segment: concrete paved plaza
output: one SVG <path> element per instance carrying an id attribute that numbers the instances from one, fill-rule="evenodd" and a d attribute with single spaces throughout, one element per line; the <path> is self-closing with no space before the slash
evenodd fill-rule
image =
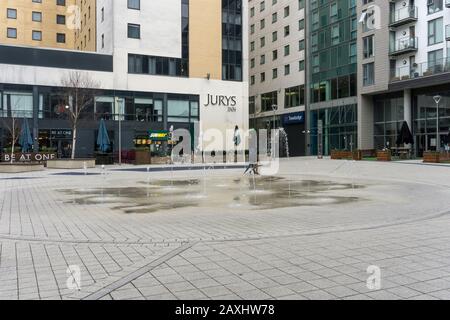
<path id="1" fill-rule="evenodd" d="M 83 172 L 51 171 L 14 175 L 0 175 L 0 299 L 450 299 L 450 167 L 443 165 L 425 165 L 413 161 L 386 163 L 320 160 L 309 158 L 282 160 L 279 173 L 274 177 L 242 180 L 242 169 L 153 172 L 120 170 L 116 167 L 108 168 L 105 174 L 101 168 L 89 170 L 86 176 Z M 367 281 L 372 275 L 367 269 L 380 271 L 380 287 L 367 286 Z"/>

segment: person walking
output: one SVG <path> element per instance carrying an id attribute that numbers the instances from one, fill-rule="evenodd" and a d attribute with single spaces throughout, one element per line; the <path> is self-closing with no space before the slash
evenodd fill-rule
<path id="1" fill-rule="evenodd" d="M 234 147 L 234 162 L 237 163 L 237 156 L 238 146 L 239 146 L 241 142 L 241 138 L 239 130 L 239 128 L 236 124 L 233 137 Z"/>

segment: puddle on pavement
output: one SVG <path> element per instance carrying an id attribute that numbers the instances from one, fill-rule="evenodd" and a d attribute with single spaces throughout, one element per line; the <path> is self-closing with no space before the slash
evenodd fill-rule
<path id="1" fill-rule="evenodd" d="M 358 201 L 359 197 L 338 194 L 338 192 L 355 189 L 365 188 L 363 185 L 354 185 L 350 183 L 339 183 L 330 181 L 314 180 L 292 180 L 281 177 L 258 177 L 246 176 L 244 177 L 214 177 L 183 179 L 162 179 L 137 182 L 137 186 L 112 188 L 90 188 L 57 190 L 73 198 L 67 202 L 88 205 L 106 204 L 127 214 L 148 213 L 184 208 L 223 208 L 245 210 L 262 210 L 293 207 L 331 205 L 341 204 Z"/>

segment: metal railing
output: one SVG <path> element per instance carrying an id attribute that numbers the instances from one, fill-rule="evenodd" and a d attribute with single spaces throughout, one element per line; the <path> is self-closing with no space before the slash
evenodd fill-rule
<path id="1" fill-rule="evenodd" d="M 404 21 L 406 22 L 413 19 L 417 19 L 418 17 L 418 11 L 417 7 L 413 6 L 408 6 L 396 10 L 391 12 L 390 20 L 390 24 L 392 25 L 394 24 L 398 24 Z"/>
<path id="2" fill-rule="evenodd" d="M 413 50 L 417 50 L 418 46 L 418 38 L 416 37 L 403 37 L 405 38 L 397 39 L 391 46 L 390 50 L 390 54 L 396 54 L 405 51 Z"/>
<path id="3" fill-rule="evenodd" d="M 391 70 L 391 82 L 413 79 L 448 72 L 450 72 L 450 58 L 441 59 L 422 63 L 415 63 L 410 66 L 401 67 Z"/>

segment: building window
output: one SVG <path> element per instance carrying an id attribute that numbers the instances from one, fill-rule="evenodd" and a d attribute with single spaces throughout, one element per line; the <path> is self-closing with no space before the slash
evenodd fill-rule
<path id="1" fill-rule="evenodd" d="M 262 72 L 260 75 L 260 82 L 265 82 L 265 72 Z"/>
<path id="2" fill-rule="evenodd" d="M 17 19 L 17 11 L 16 9 L 12 9 L 8 8 L 7 11 L 7 18 L 10 19 Z"/>
<path id="3" fill-rule="evenodd" d="M 265 55 L 264 54 L 260 56 L 260 65 L 264 65 L 265 63 Z"/>
<path id="4" fill-rule="evenodd" d="M 57 33 L 57 43 L 66 43 L 66 35 L 63 33 Z"/>
<path id="5" fill-rule="evenodd" d="M 277 21 L 277 13 L 276 12 L 272 14 L 272 23 L 276 23 Z"/>
<path id="6" fill-rule="evenodd" d="M 284 48 L 284 56 L 288 56 L 290 53 L 290 46 L 288 45 L 287 44 Z"/>
<path id="7" fill-rule="evenodd" d="M 131 9 L 140 10 L 140 0 L 128 0 L 128 9 Z"/>
<path id="8" fill-rule="evenodd" d="M 140 39 L 140 25 L 134 24 L 128 24 L 128 38 L 136 39 Z"/>
<path id="9" fill-rule="evenodd" d="M 238 81 L 242 81 L 243 73 L 242 67 L 243 63 L 243 43 L 242 35 L 243 31 L 242 24 L 242 17 L 243 13 L 242 8 L 242 0 L 222 0 L 222 77 L 223 80 Z"/>
<path id="10" fill-rule="evenodd" d="M 297 86 L 285 89 L 285 103 L 284 107 L 287 108 L 297 107 L 305 104 L 305 87 L 306 86 L 302 85 L 301 86 Z"/>
<path id="11" fill-rule="evenodd" d="M 443 0 L 427 0 L 428 12 L 428 14 L 432 14 L 441 11 L 443 7 Z"/>
<path id="12" fill-rule="evenodd" d="M 272 34 L 272 42 L 278 41 L 277 40 L 277 33 L 278 35 L 277 31 L 274 31 Z"/>
<path id="13" fill-rule="evenodd" d="M 443 18 L 437 18 L 439 19 L 435 19 L 428 22 L 428 45 L 432 45 L 443 42 Z"/>
<path id="14" fill-rule="evenodd" d="M 12 38 L 16 39 L 17 37 L 17 29 L 15 28 L 7 28 L 7 38 Z"/>
<path id="15" fill-rule="evenodd" d="M 65 25 L 66 23 L 66 19 L 65 15 L 57 15 L 57 24 L 61 25 Z"/>
<path id="16" fill-rule="evenodd" d="M 278 105 L 277 92 L 278 91 L 274 91 L 272 92 L 261 94 L 261 112 L 273 111 L 273 110 L 272 106 L 277 105 Z"/>
<path id="17" fill-rule="evenodd" d="M 301 51 L 305 49 L 305 40 L 303 39 L 299 41 L 299 51 Z"/>
<path id="18" fill-rule="evenodd" d="M 336 45 L 339 44 L 340 40 L 340 34 L 339 25 L 333 25 L 331 29 L 331 43 L 332 45 Z"/>
<path id="19" fill-rule="evenodd" d="M 278 50 L 273 50 L 272 53 L 272 59 L 273 61 L 277 60 L 278 56 Z"/>
<path id="20" fill-rule="evenodd" d="M 32 21 L 37 22 L 42 22 L 42 13 L 40 12 L 33 11 L 32 14 Z"/>
<path id="21" fill-rule="evenodd" d="M 438 49 L 440 50 L 436 50 L 428 52 L 428 71 L 432 71 L 434 73 L 441 72 L 443 68 L 444 63 L 443 58 L 443 49 Z"/>
<path id="22" fill-rule="evenodd" d="M 42 33 L 41 31 L 37 31 L 33 30 L 32 33 L 32 40 L 38 41 L 42 41 Z"/>
<path id="23" fill-rule="evenodd" d="M 66 6 L 66 0 L 57 0 L 57 5 L 60 6 Z"/>
<path id="24" fill-rule="evenodd" d="M 272 70 L 272 78 L 275 79 L 278 77 L 278 70 L 279 69 L 275 68 L 273 69 Z"/>
<path id="25" fill-rule="evenodd" d="M 304 60 L 300 60 L 299 63 L 299 71 L 304 71 L 305 69 L 305 62 Z"/>
<path id="26" fill-rule="evenodd" d="M 374 83 L 374 63 L 363 64 L 363 85 L 366 86 L 373 85 Z"/>
<path id="27" fill-rule="evenodd" d="M 305 21 L 306 20 L 302 19 L 300 20 L 299 21 L 299 31 L 304 30 L 305 26 Z"/>
<path id="28" fill-rule="evenodd" d="M 371 36 L 365 37 L 363 39 L 363 57 L 365 58 L 369 58 L 373 56 L 374 54 L 374 46 L 373 48 L 374 42 L 374 37 L 372 34 Z"/>
<path id="29" fill-rule="evenodd" d="M 290 73 L 290 65 L 288 64 L 289 65 L 285 65 L 284 68 L 284 73 L 285 75 L 289 75 Z"/>
<path id="30" fill-rule="evenodd" d="M 290 26 L 288 25 L 289 26 L 285 26 L 284 29 L 284 36 L 286 37 L 290 35 Z"/>
<path id="31" fill-rule="evenodd" d="M 289 16 L 290 12 L 290 7 L 288 6 L 284 8 L 284 16 L 285 18 Z"/>

